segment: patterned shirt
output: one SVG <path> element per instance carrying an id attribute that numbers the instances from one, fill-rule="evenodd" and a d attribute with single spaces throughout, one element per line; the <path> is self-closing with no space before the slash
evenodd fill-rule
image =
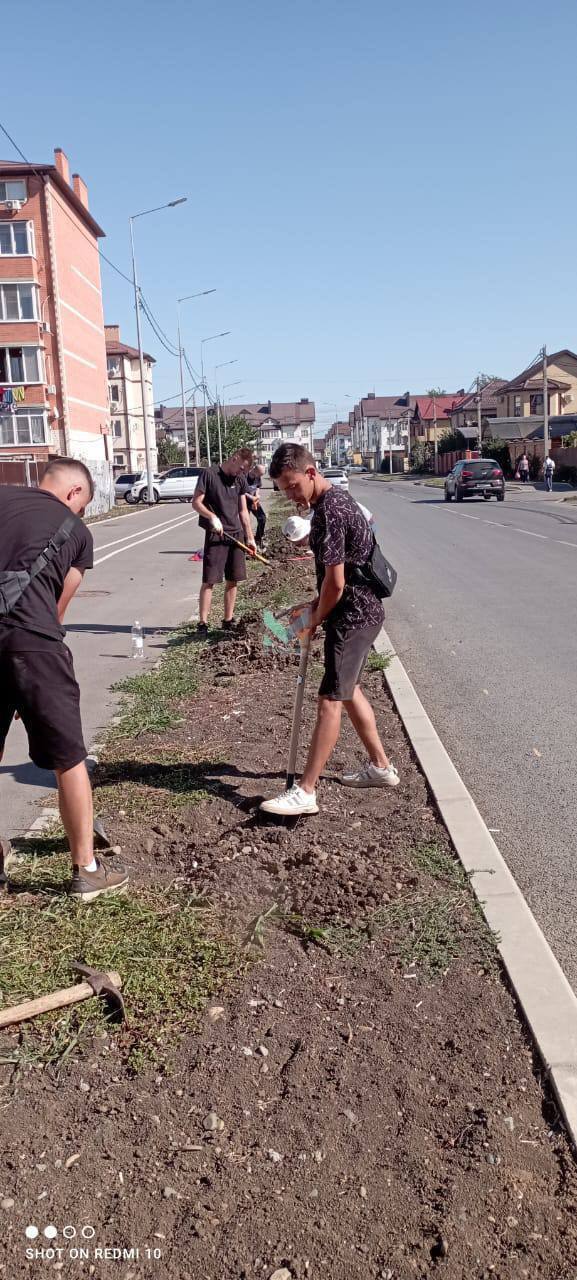
<path id="1" fill-rule="evenodd" d="M 318 590 L 320 591 L 326 566 L 344 564 L 346 573 L 347 567 L 365 564 L 372 552 L 373 534 L 361 510 L 349 493 L 342 489 L 331 486 L 320 498 L 314 507 L 309 541 L 315 557 Z M 370 587 L 351 582 L 346 584 L 342 597 L 327 619 L 327 624 L 343 631 L 357 630 L 377 625 L 383 621 L 384 613 L 381 603 Z"/>

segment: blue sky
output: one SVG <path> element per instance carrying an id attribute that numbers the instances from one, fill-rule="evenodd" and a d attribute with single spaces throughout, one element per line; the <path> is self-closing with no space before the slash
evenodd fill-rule
<path id="1" fill-rule="evenodd" d="M 531 360 L 544 341 L 551 349 L 576 346 L 574 296 L 576 202 L 575 134 L 577 11 L 572 0 L 553 3 L 548 12 L 532 0 L 470 3 L 374 0 L 227 0 L 101 1 L 96 7 L 65 0 L 29 0 L 26 19 L 39 38 L 21 50 L 29 91 L 5 95 L 1 119 L 31 161 L 46 161 L 60 145 L 89 185 L 91 210 L 108 234 L 102 249 L 130 275 L 128 215 L 185 194 L 189 203 L 136 223 L 141 284 L 164 330 L 176 340 L 176 296 L 216 287 L 217 293 L 183 308 L 184 343 L 197 366 L 200 338 L 230 328 L 230 337 L 205 346 L 208 379 L 216 361 L 239 360 L 220 376 L 247 400 L 315 398 L 319 427 L 346 411 L 361 394 L 468 386 L 479 370 L 512 376 Z M 120 322 L 125 339 L 136 339 L 130 287 L 103 263 L 102 273 L 106 320 Z M 158 399 L 178 392 L 178 366 L 146 328 L 145 345 L 157 358 L 155 393 Z M 3 157 L 16 158 L 4 139 Z"/>

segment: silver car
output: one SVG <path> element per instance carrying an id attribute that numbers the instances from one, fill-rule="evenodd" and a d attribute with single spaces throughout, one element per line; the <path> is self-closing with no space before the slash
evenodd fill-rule
<path id="1" fill-rule="evenodd" d="M 338 468 L 327 468 L 323 469 L 322 474 L 324 478 L 328 479 L 333 486 L 343 488 L 347 490 L 349 489 L 349 482 L 347 474 L 342 468 Z"/>
<path id="2" fill-rule="evenodd" d="M 153 499 L 154 503 L 164 500 L 178 499 L 182 501 L 189 501 L 194 495 L 198 478 L 203 468 L 181 466 L 171 468 L 160 476 L 154 475 L 153 492 Z M 148 502 L 148 486 L 146 472 L 142 477 L 133 487 L 131 491 L 133 502 Z"/>

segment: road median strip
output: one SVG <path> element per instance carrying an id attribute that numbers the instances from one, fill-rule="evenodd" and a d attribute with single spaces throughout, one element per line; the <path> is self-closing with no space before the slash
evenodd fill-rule
<path id="1" fill-rule="evenodd" d="M 470 865 L 460 865 L 386 686 L 398 668 L 385 643 L 368 663 L 367 681 L 387 750 L 401 771 L 401 785 L 393 790 L 351 791 L 339 785 L 338 775 L 358 757 L 358 745 L 348 726 L 319 789 L 320 815 L 283 826 L 258 820 L 259 798 L 279 790 L 286 760 L 297 654 L 264 644 L 263 609 L 278 609 L 313 590 L 310 562 L 293 563 L 278 533 L 279 502 L 270 522 L 271 569 L 252 567 L 241 600 L 239 632 L 198 641 L 192 625 L 177 630 L 158 669 L 124 683 L 119 719 L 99 748 L 94 777 L 95 803 L 132 872 L 128 896 L 82 908 L 53 891 L 66 866 L 59 828 L 43 829 L 20 852 L 18 893 L 5 899 L 0 918 L 15 920 L 4 1003 L 67 985 L 72 958 L 121 974 L 128 1026 L 112 1028 L 95 1001 L 30 1027 L 23 1037 L 1 1040 L 6 1152 L 17 1154 L 49 1105 L 53 1133 L 66 1133 L 70 1114 L 80 1134 L 82 1185 L 99 1185 L 90 1218 L 102 1232 L 112 1215 L 118 1238 L 132 1240 L 135 1204 L 163 1241 L 163 1280 L 182 1280 L 183 1249 L 189 1274 L 213 1280 L 266 1277 L 283 1268 L 297 1280 L 331 1273 L 332 1280 L 444 1275 L 452 1280 L 485 1275 L 517 1280 L 520 1265 L 554 1280 L 577 1263 L 577 1178 L 551 1098 L 542 1084 L 500 969 L 497 941 L 482 917 L 469 883 L 487 870 L 477 836 L 470 840 Z M 69 1217 L 82 1203 L 82 1186 L 59 1174 L 51 1180 L 51 1215 Z M 302 742 L 311 732 L 319 664 L 319 640 L 313 654 Z M 433 736 L 421 722 L 411 726 L 426 758 Z M 461 803 L 447 772 L 453 829 Z M 38 1068 L 44 1061 L 59 1076 L 58 1091 Z M 10 1195 L 21 1203 L 25 1192 L 17 1171 Z M 21 1088 L 34 1070 L 34 1090 Z"/>

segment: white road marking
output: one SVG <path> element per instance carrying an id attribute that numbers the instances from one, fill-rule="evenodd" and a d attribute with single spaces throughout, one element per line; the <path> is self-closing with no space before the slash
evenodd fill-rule
<path id="1" fill-rule="evenodd" d="M 149 541 L 165 533 L 167 529 L 163 528 L 151 534 L 127 545 L 119 547 L 117 550 L 110 551 L 107 555 L 99 558 L 94 561 L 94 567 L 102 563 L 115 556 Z M 172 529 L 177 528 L 181 525 L 198 519 L 198 516 L 187 516 L 182 519 L 178 525 L 173 525 Z"/>
<path id="2" fill-rule="evenodd" d="M 137 538 L 142 534 L 147 532 L 150 527 L 146 526 L 143 530 L 135 531 L 125 536 L 106 544 L 96 547 L 97 553 L 114 546 L 127 541 L 132 538 Z M 163 521 L 162 523 L 154 525 L 153 528 L 159 530 L 176 524 L 184 518 L 184 512 L 177 517 L 173 517 L 168 521 Z"/>
<path id="3" fill-rule="evenodd" d="M 577 543 L 574 543 L 566 541 L 560 540 L 556 540 L 558 543 L 558 545 L 562 545 L 572 547 L 573 549 L 577 549 Z"/>
<path id="4" fill-rule="evenodd" d="M 526 535 L 543 540 L 551 540 L 545 535 L 543 535 L 514 526 L 503 526 L 511 528 L 514 531 L 520 532 Z"/>

